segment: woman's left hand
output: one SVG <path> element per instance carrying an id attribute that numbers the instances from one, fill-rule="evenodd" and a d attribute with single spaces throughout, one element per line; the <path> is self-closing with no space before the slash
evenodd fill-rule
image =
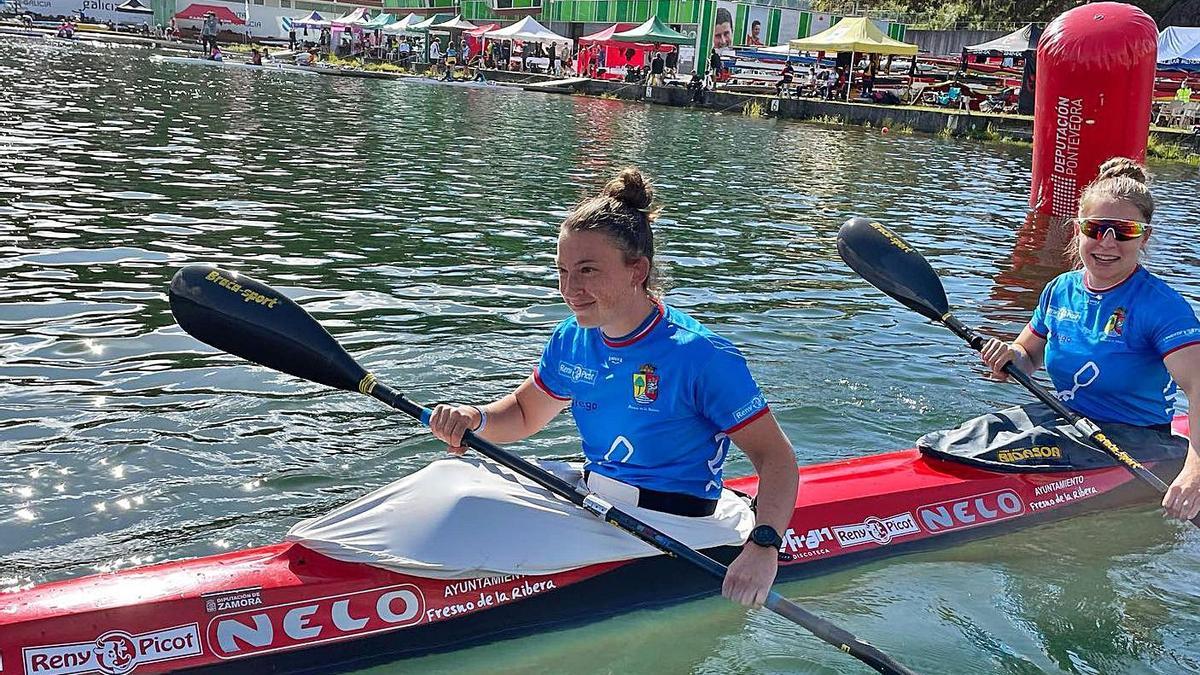
<path id="1" fill-rule="evenodd" d="M 723 583 L 722 594 L 731 600 L 748 607 L 760 608 L 766 600 L 774 581 L 778 566 L 778 552 L 773 548 L 760 546 L 753 543 L 746 543 L 742 551 L 729 567 Z"/>
<path id="2" fill-rule="evenodd" d="M 1191 449 L 1183 468 L 1168 489 L 1162 501 L 1162 505 L 1166 511 L 1167 516 L 1183 520 L 1191 520 L 1200 514 L 1200 455 Z"/>

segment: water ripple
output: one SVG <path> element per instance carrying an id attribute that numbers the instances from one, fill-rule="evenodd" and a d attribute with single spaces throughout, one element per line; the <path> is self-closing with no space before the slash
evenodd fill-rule
<path id="1" fill-rule="evenodd" d="M 664 209 L 656 231 L 669 300 L 739 343 L 804 463 L 909 445 L 917 434 L 1024 398 L 1015 388 L 985 383 L 979 363 L 951 335 L 881 297 L 840 263 L 834 248 L 837 227 L 852 214 L 870 214 L 899 229 L 929 256 L 962 320 L 1004 336 L 1019 331 L 1045 282 L 1061 269 L 1062 232 L 1034 232 L 1022 225 L 1030 171 L 1029 150 L 833 126 L 751 119 L 613 101 L 333 78 L 297 78 L 151 62 L 147 52 L 90 40 L 67 44 L 6 38 L 0 45 L 0 518 L 0 588 L 276 541 L 287 527 L 415 470 L 444 450 L 408 420 L 369 401 L 257 368 L 201 345 L 173 325 L 165 285 L 182 264 L 215 262 L 270 281 L 317 316 L 368 368 L 420 401 L 493 399 L 527 378 L 549 329 L 567 314 L 555 291 L 553 257 L 557 223 L 618 167 L 635 163 L 655 177 Z M 1200 571 L 1197 538 L 1146 513 L 1121 512 L 902 559 L 782 587 L 786 594 L 887 649 L 922 673 L 1200 671 Z M 571 631 L 418 661 L 422 672 L 579 672 L 860 673 L 860 667 L 779 618 L 712 599 L 663 612 L 642 612 Z M 1191 196 L 1200 193 L 1196 171 L 1157 166 L 1161 217 L 1149 265 L 1194 301 L 1200 289 Z M 572 423 L 564 417 L 517 449 L 536 456 L 577 456 Z M 748 460 L 735 454 L 728 473 L 749 472 Z"/>

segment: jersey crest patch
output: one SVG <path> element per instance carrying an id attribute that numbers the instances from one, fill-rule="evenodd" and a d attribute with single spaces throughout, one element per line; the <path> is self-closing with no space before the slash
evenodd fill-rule
<path id="1" fill-rule="evenodd" d="M 656 373 L 656 367 L 649 363 L 641 366 L 638 371 L 633 374 L 633 399 L 640 404 L 651 404 L 657 399 L 659 390 L 659 377 Z"/>
<path id="2" fill-rule="evenodd" d="M 1125 322 L 1126 312 L 1123 307 L 1117 307 L 1113 312 L 1106 323 L 1104 330 L 1105 336 L 1121 336 L 1123 332 Z"/>

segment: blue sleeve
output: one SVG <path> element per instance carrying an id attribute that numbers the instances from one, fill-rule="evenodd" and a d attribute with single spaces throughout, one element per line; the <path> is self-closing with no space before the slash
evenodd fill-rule
<path id="1" fill-rule="evenodd" d="M 750 373 L 745 358 L 731 343 L 714 342 L 712 356 L 697 375 L 697 399 L 701 414 L 712 422 L 725 433 L 731 433 L 743 427 L 767 412 L 768 408 L 765 398 Z"/>
<path id="2" fill-rule="evenodd" d="M 564 400 L 571 400 L 569 381 L 560 373 L 560 365 L 562 361 L 562 356 L 564 336 L 561 323 L 552 334 L 544 348 L 538 365 L 533 372 L 534 383 L 541 390 L 555 399 Z"/>
<path id="3" fill-rule="evenodd" d="M 1191 307 L 1184 298 L 1176 293 L 1172 293 L 1151 316 L 1153 321 L 1149 336 L 1154 347 L 1163 358 L 1175 351 L 1200 342 L 1200 323 Z"/>
<path id="4" fill-rule="evenodd" d="M 1049 333 L 1049 328 L 1047 324 L 1047 317 L 1054 288 L 1062 277 L 1061 276 L 1052 280 L 1043 290 L 1029 322 L 1030 329 L 1040 338 L 1045 339 Z"/>

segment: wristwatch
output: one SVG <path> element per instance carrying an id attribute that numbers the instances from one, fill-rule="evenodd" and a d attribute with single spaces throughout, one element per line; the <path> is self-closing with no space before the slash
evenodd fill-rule
<path id="1" fill-rule="evenodd" d="M 759 525 L 753 529 L 750 535 L 750 541 L 757 545 L 769 548 L 779 549 L 783 545 L 783 540 L 779 533 L 771 525 Z"/>

